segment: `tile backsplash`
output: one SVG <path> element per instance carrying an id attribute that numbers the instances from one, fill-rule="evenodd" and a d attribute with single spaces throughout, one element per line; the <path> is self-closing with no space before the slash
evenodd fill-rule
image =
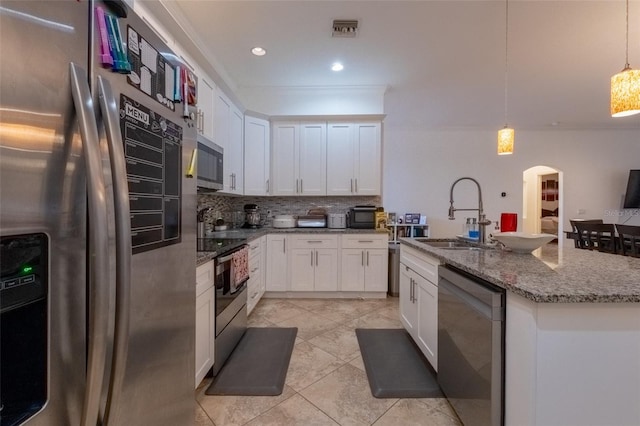
<path id="1" fill-rule="evenodd" d="M 244 222 L 244 204 L 255 204 L 259 206 L 263 222 L 266 226 L 270 225 L 274 215 L 305 215 L 310 208 L 325 208 L 328 213 L 346 213 L 350 207 L 357 205 L 371 205 L 380 206 L 381 202 L 380 196 L 348 196 L 286 197 L 269 197 L 229 196 L 212 193 L 198 194 L 198 210 L 211 207 L 211 211 L 204 216 L 208 228 L 212 228 L 216 218 L 222 218 L 227 225 L 241 226 Z"/>

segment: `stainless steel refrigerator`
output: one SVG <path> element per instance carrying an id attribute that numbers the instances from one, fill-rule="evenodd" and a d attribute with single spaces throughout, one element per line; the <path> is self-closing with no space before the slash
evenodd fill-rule
<path id="1" fill-rule="evenodd" d="M 95 2 L 90 0 L 0 1 L 0 207 L 1 267 L 0 424 L 4 425 L 189 425 L 194 423 L 195 259 L 196 184 L 188 171 L 196 145 L 196 129 L 184 106 L 180 65 L 170 51 L 149 27 L 120 1 Z M 112 39 L 117 25 L 123 42 Z"/>

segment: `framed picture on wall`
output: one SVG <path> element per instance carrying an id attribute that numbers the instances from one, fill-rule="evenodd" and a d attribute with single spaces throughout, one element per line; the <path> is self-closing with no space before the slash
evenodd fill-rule
<path id="1" fill-rule="evenodd" d="M 542 201 L 546 201 L 547 190 L 546 181 L 542 181 L 541 184 L 541 197 Z"/>
<path id="2" fill-rule="evenodd" d="M 547 194 L 546 201 L 555 201 L 556 197 L 556 193 L 555 190 L 556 184 L 555 180 L 547 180 Z"/>

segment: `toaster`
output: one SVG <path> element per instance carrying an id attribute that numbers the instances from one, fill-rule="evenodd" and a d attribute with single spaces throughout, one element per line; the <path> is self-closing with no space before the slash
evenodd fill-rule
<path id="1" fill-rule="evenodd" d="M 337 229 L 345 229 L 346 227 L 346 214 L 342 213 L 332 213 L 328 215 L 328 228 Z"/>

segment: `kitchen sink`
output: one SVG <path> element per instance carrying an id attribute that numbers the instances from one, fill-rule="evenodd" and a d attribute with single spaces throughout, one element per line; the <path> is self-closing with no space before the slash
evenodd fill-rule
<path id="1" fill-rule="evenodd" d="M 455 239 L 445 240 L 435 240 L 427 238 L 414 238 L 414 241 L 420 242 L 433 247 L 446 250 L 481 250 L 490 248 L 476 243 Z"/>

